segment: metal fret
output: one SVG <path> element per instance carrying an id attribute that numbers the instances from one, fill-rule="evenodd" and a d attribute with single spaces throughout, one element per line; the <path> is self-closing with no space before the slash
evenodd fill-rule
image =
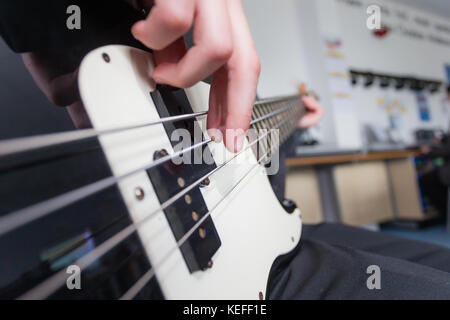
<path id="1" fill-rule="evenodd" d="M 290 135 L 295 129 L 298 121 L 304 112 L 302 109 L 300 99 L 300 95 L 290 96 L 284 98 L 266 99 L 261 100 L 255 103 L 252 116 L 252 122 L 251 127 L 257 130 L 258 134 L 261 135 L 261 130 L 266 130 L 270 131 L 273 127 L 279 129 L 279 144 L 281 145 Z M 273 137 L 269 134 L 268 134 L 266 139 L 263 139 L 258 143 L 259 151 L 270 154 L 279 145 L 274 145 Z M 255 119 L 260 119 L 256 123 Z"/>

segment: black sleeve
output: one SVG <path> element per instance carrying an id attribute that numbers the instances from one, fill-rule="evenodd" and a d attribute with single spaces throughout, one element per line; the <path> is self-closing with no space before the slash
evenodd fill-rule
<path id="1" fill-rule="evenodd" d="M 129 31 L 132 23 L 142 17 L 142 13 L 133 8 L 127 0 L 16 0 L 2 0 L 0 4 L 0 34 L 12 50 L 16 52 L 26 52 L 46 50 L 65 49 L 75 46 L 83 42 L 96 42 L 100 44 L 121 43 L 123 39 L 132 38 Z M 66 25 L 68 17 L 67 8 L 71 5 L 78 5 L 81 10 L 81 30 L 69 30 Z"/>

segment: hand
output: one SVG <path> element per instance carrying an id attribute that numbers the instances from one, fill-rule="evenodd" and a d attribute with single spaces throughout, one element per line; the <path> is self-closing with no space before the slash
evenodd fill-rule
<path id="1" fill-rule="evenodd" d="M 422 154 L 426 155 L 430 153 L 431 151 L 431 147 L 427 145 L 424 145 L 420 147 L 420 150 Z"/>
<path id="2" fill-rule="evenodd" d="M 42 53 L 23 53 L 21 56 L 25 66 L 30 73 L 35 82 L 39 88 L 54 105 L 62 107 L 67 107 L 68 113 L 77 129 L 87 128 L 91 126 L 89 118 L 81 101 L 79 94 L 77 81 L 78 69 L 73 72 L 62 74 L 54 65 L 52 60 L 54 58 Z"/>
<path id="3" fill-rule="evenodd" d="M 147 2 L 154 4 L 147 18 L 133 25 L 132 32 L 135 38 L 154 51 L 156 67 L 152 75 L 156 82 L 182 88 L 189 87 L 211 75 L 212 79 L 209 101 L 209 110 L 207 122 L 208 132 L 216 141 L 222 137 L 228 150 L 236 152 L 242 149 L 246 131 L 250 122 L 260 70 L 260 63 L 242 7 L 241 0 L 156 0 Z M 194 46 L 187 50 L 182 36 L 192 27 L 194 28 L 193 33 Z"/>
<path id="4" fill-rule="evenodd" d="M 302 101 L 305 106 L 307 110 L 307 113 L 300 119 L 298 124 L 299 128 L 304 129 L 306 129 L 314 126 L 318 124 L 322 118 L 324 113 L 322 108 L 318 101 L 313 97 L 311 96 L 302 96 Z"/>

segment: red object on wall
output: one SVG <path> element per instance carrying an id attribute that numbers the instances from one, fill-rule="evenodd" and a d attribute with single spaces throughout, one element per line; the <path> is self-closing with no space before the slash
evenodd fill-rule
<path id="1" fill-rule="evenodd" d="M 390 29 L 389 27 L 382 27 L 381 29 L 375 30 L 374 31 L 374 35 L 379 38 L 383 38 L 389 33 Z"/>

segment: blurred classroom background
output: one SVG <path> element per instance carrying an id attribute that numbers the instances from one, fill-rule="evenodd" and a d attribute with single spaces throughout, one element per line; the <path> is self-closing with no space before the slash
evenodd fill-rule
<path id="1" fill-rule="evenodd" d="M 318 95 L 326 115 L 318 126 L 305 132 L 297 132 L 285 163 L 289 168 L 286 185 L 286 197 L 295 201 L 302 211 L 304 223 L 340 222 L 450 246 L 450 227 L 447 233 L 445 219 L 425 195 L 421 187 L 421 177 L 445 164 L 445 159 L 428 157 L 422 152 L 423 146 L 437 144 L 449 130 L 450 99 L 447 93 L 447 87 L 450 80 L 450 2 L 446 0 L 377 0 L 244 0 L 243 3 L 262 63 L 262 71 L 257 93 L 261 98 L 294 93 L 302 83 Z"/>

